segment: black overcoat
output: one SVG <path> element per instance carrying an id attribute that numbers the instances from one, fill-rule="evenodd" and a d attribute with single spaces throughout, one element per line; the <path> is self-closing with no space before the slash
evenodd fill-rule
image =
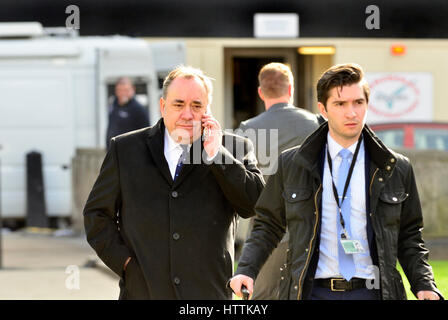
<path id="1" fill-rule="evenodd" d="M 173 182 L 164 154 L 164 134 L 165 128 L 162 118 L 155 126 L 135 131 L 113 138 L 98 177 L 88 198 L 84 211 L 84 220 L 87 239 L 103 262 L 120 277 L 120 299 L 231 299 L 231 292 L 226 287 L 226 281 L 233 273 L 233 255 L 236 213 L 245 218 L 255 215 L 253 208 L 265 182 L 258 168 L 252 145 L 248 139 L 225 133 L 223 137 L 223 143 L 215 159 L 220 159 L 222 163 L 197 163 L 197 150 L 203 151 L 200 139 L 194 142 L 189 156 L 190 164 L 185 164 L 178 178 Z M 123 266 L 128 256 L 133 257 L 123 274 Z"/>

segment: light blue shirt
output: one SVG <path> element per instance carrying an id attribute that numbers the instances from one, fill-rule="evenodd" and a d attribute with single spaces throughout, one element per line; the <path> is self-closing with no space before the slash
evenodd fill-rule
<path id="1" fill-rule="evenodd" d="M 367 222 L 366 213 L 365 178 L 365 157 L 364 142 L 362 141 L 350 182 L 351 190 L 351 212 L 350 219 L 351 231 L 350 238 L 354 240 L 359 240 L 366 252 L 362 253 L 353 254 L 356 271 L 354 277 L 369 279 L 374 279 L 374 271 L 368 245 L 366 226 Z M 328 164 L 327 155 L 325 151 L 324 174 L 322 188 L 322 217 L 319 253 L 319 259 L 317 268 L 315 278 L 331 278 L 342 277 L 339 271 L 338 258 L 338 243 L 341 237 L 337 233 L 337 219 L 338 209 L 335 201 L 332 187 L 331 176 Z M 338 154 L 343 147 L 338 144 L 328 133 L 327 140 L 327 146 L 332 162 L 334 183 L 337 185 L 338 171 L 342 159 Z M 357 142 L 347 148 L 354 154 L 357 144 Z"/>

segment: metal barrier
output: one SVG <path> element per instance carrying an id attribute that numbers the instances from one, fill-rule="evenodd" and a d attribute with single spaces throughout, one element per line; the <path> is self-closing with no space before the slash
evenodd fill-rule
<path id="1" fill-rule="evenodd" d="M 75 156 L 72 160 L 72 185 L 73 203 L 72 224 L 72 228 L 74 232 L 82 234 L 84 232 L 83 219 L 83 210 L 88 196 L 98 175 L 106 153 L 104 149 L 84 148 L 77 148 Z"/>

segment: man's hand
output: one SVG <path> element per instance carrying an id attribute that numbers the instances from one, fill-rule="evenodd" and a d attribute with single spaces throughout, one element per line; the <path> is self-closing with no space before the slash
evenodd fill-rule
<path id="1" fill-rule="evenodd" d="M 253 291 L 254 280 L 251 278 L 247 276 L 241 274 L 233 277 L 230 282 L 230 286 L 235 294 L 236 295 L 242 299 L 243 295 L 241 291 L 242 285 L 245 285 L 248 290 L 250 294 L 249 299 L 252 295 Z"/>
<path id="2" fill-rule="evenodd" d="M 432 291 L 419 291 L 417 294 L 417 298 L 420 300 L 440 300 L 440 298 L 438 294 Z"/>
<path id="3" fill-rule="evenodd" d="M 204 114 L 202 117 L 202 125 L 204 126 L 204 130 L 208 130 L 207 138 L 204 142 L 204 148 L 209 158 L 213 157 L 218 153 L 219 148 L 222 144 L 222 132 L 221 127 L 218 121 L 210 114 Z"/>

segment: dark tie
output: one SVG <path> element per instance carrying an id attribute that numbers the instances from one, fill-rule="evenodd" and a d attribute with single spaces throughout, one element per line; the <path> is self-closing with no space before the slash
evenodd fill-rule
<path id="1" fill-rule="evenodd" d="M 174 178 L 173 180 L 175 181 L 179 175 L 182 167 L 186 159 L 186 158 L 188 151 L 188 146 L 184 144 L 180 144 L 181 147 L 183 151 L 182 152 L 180 156 L 177 164 L 175 173 Z"/>

